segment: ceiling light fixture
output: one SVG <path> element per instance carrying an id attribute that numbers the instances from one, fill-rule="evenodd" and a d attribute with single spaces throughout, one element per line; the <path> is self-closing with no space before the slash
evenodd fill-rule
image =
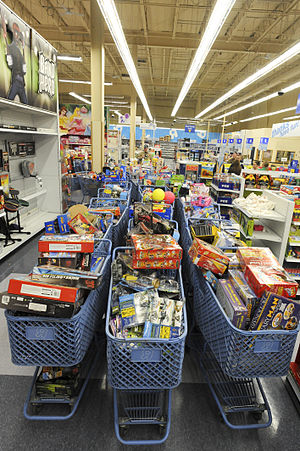
<path id="1" fill-rule="evenodd" d="M 66 83 L 82 84 L 86 84 L 91 85 L 91 81 L 81 80 L 77 80 L 63 79 L 59 79 L 59 82 Z M 111 86 L 114 84 L 111 82 L 104 82 L 104 85 L 107 86 Z"/>
<path id="2" fill-rule="evenodd" d="M 208 23 L 196 52 L 183 85 L 172 112 L 171 117 L 175 116 L 180 106 L 187 94 L 202 66 L 225 21 L 231 10 L 236 0 L 217 0 L 217 1 L 209 19 Z"/>
<path id="3" fill-rule="evenodd" d="M 80 56 L 64 55 L 57 55 L 57 60 L 66 61 L 82 62 L 82 57 Z"/>
<path id="4" fill-rule="evenodd" d="M 213 119 L 214 120 L 218 120 L 225 117 L 232 115 L 245 109 L 247 109 L 251 107 L 271 99 L 277 97 L 278 97 L 278 91 L 275 92 L 262 98 L 249 103 L 245 105 L 228 112 L 225 113 Z M 296 89 L 300 88 L 300 82 L 297 82 L 287 87 L 280 90 L 279 92 L 286 93 Z"/>
<path id="5" fill-rule="evenodd" d="M 238 121 L 233 121 L 235 122 L 232 122 L 224 124 L 224 127 L 230 126 L 234 125 L 238 123 Z"/>
<path id="6" fill-rule="evenodd" d="M 79 95 L 74 92 L 69 92 L 69 95 L 75 98 L 84 102 L 84 103 L 91 104 L 92 102 L 87 99 L 86 98 Z"/>
<path id="7" fill-rule="evenodd" d="M 284 120 L 293 120 L 300 119 L 300 115 L 294 115 L 296 116 L 286 117 L 282 119 Z"/>
<path id="8" fill-rule="evenodd" d="M 283 113 L 289 111 L 295 110 L 296 108 L 296 106 L 294 106 L 292 107 L 286 108 L 281 110 L 277 110 L 277 111 L 260 115 L 252 117 L 245 119 L 240 120 L 240 122 L 244 122 L 251 121 L 256 119 L 260 119 L 261 118 L 275 115 Z"/>
<path id="9" fill-rule="evenodd" d="M 300 52 L 300 41 L 285 52 L 279 56 L 250 76 L 234 87 L 206 108 L 197 115 L 196 118 L 202 117 L 203 116 L 216 107 L 221 104 L 226 100 L 239 92 L 280 66 L 295 56 Z"/>
<path id="10" fill-rule="evenodd" d="M 129 49 L 123 30 L 117 10 L 115 4 L 113 0 L 97 0 L 100 9 L 111 34 L 129 75 L 136 91 L 142 103 L 146 113 L 150 120 L 152 121 L 153 119 L 142 87 L 140 81 L 136 68 Z"/>

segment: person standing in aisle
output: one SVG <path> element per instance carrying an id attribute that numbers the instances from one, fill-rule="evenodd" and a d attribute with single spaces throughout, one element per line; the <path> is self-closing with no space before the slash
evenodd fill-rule
<path id="1" fill-rule="evenodd" d="M 229 175 L 230 174 L 233 174 L 240 175 L 242 170 L 242 169 L 239 158 L 236 158 L 231 165 L 228 170 Z"/>
<path id="2" fill-rule="evenodd" d="M 226 163 L 231 164 L 235 161 L 237 157 L 237 153 L 235 152 L 233 152 L 232 156 L 228 160 Z"/>

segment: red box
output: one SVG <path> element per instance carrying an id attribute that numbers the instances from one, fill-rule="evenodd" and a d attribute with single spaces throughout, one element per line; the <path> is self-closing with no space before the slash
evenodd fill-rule
<path id="1" fill-rule="evenodd" d="M 72 252 L 89 253 L 93 253 L 94 249 L 94 235 L 74 235 L 76 234 L 64 236 L 60 235 L 52 235 L 42 236 L 38 244 L 38 248 L 39 252 Z"/>
<path id="2" fill-rule="evenodd" d="M 134 252 L 136 260 L 148 260 L 153 259 L 157 260 L 162 259 L 170 259 L 181 260 L 183 251 L 176 240 L 169 235 L 157 235 L 147 236 L 143 235 L 133 234 L 131 237 L 135 251 Z"/>
<path id="3" fill-rule="evenodd" d="M 225 253 L 213 246 L 203 241 L 198 238 L 195 238 L 189 251 L 189 254 L 195 264 L 202 267 L 206 269 L 212 270 L 214 272 L 211 266 L 213 264 L 208 261 L 210 260 L 215 262 L 214 266 L 217 270 L 216 274 L 223 274 L 227 267 L 230 261 L 230 257 L 228 257 Z M 207 260 L 208 262 L 205 267 L 203 265 Z"/>
<path id="4" fill-rule="evenodd" d="M 258 297 L 260 298 L 263 294 L 266 291 L 290 298 L 294 298 L 296 296 L 298 287 L 298 283 L 292 279 L 284 269 L 278 266 L 273 267 L 269 266 L 263 266 L 247 265 L 245 272 L 245 278 L 250 286 Z"/>
<path id="5" fill-rule="evenodd" d="M 79 235 L 94 234 L 97 230 L 88 219 L 81 214 L 79 213 L 67 223 L 72 228 L 75 233 Z"/>
<path id="6" fill-rule="evenodd" d="M 82 290 L 77 288 L 61 286 L 57 286 L 49 284 L 41 283 L 28 279 L 11 279 L 9 282 L 8 293 L 14 294 L 19 295 L 17 294 L 23 295 L 54 300 L 63 302 L 74 303 L 82 296 Z"/>
<path id="7" fill-rule="evenodd" d="M 272 251 L 268 248 L 246 247 L 238 248 L 236 254 L 237 257 L 244 272 L 247 265 L 262 266 L 281 267 L 275 256 L 273 255 Z"/>
<path id="8" fill-rule="evenodd" d="M 135 255 L 133 255 L 133 259 L 132 264 L 134 269 L 179 269 L 180 265 L 180 260 L 176 259 L 159 259 L 143 260 L 139 260 L 135 258 Z"/>
<path id="9" fill-rule="evenodd" d="M 197 254 L 196 255 L 194 251 L 191 247 L 189 254 L 194 264 L 204 269 L 212 271 L 214 274 L 219 275 L 223 275 L 227 268 L 227 265 L 225 265 L 215 260 L 207 258 L 206 256 L 202 256 Z"/>

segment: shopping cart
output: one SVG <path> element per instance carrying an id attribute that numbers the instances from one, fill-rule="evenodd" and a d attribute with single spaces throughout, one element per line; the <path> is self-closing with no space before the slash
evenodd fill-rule
<path id="1" fill-rule="evenodd" d="M 138 338 L 122 339 L 114 337 L 110 331 L 109 321 L 110 323 L 113 280 L 111 282 L 106 321 L 108 375 L 108 381 L 114 390 L 114 404 L 115 430 L 117 437 L 123 444 L 138 445 L 142 444 L 149 445 L 163 443 L 167 438 L 170 430 L 171 412 L 171 390 L 180 385 L 185 342 L 187 332 L 186 311 L 184 305 L 183 318 L 180 337 L 168 340 L 164 339 L 144 338 Z M 125 440 L 121 435 L 121 431 L 124 427 L 143 424 L 150 425 L 159 425 L 164 433 L 163 437 L 157 439 Z M 166 270 L 161 273 L 179 281 L 181 296 L 184 301 L 184 294 L 181 274 L 181 270 Z M 113 253 L 113 260 L 119 253 L 123 253 L 133 248 L 116 248 Z"/>
<path id="2" fill-rule="evenodd" d="M 98 190 L 101 186 L 101 180 L 99 180 L 98 176 L 97 178 L 93 178 L 87 175 L 78 174 L 77 176 L 79 179 L 81 189 L 83 197 L 81 203 L 89 202 L 91 198 L 96 197 L 98 192 Z"/>
<path id="3" fill-rule="evenodd" d="M 180 234 L 178 229 L 178 225 L 177 221 L 173 220 L 168 221 L 173 228 L 173 233 L 172 235 L 175 240 L 176 238 L 176 241 L 179 241 L 180 237 Z M 128 232 L 134 228 L 134 222 L 133 218 L 130 218 L 128 224 Z"/>
<path id="4" fill-rule="evenodd" d="M 36 378 L 41 366 L 47 366 L 70 367 L 78 364 L 83 360 L 94 338 L 101 329 L 102 319 L 106 309 L 110 275 L 110 257 L 112 245 L 109 240 L 102 240 L 94 253 L 95 257 L 105 256 L 105 261 L 101 268 L 99 275 L 101 282 L 97 289 L 91 291 L 78 313 L 69 319 L 52 318 L 28 316 L 21 316 L 15 312 L 7 311 L 5 313 L 8 329 L 12 361 L 15 365 L 30 366 L 37 366 L 24 409 L 25 416 L 29 419 L 67 419 L 74 415 L 79 402 L 73 399 L 68 402 L 71 410 L 69 414 L 60 416 L 46 415 L 36 415 L 29 413 L 31 404 L 37 404 L 37 400 L 34 394 L 34 387 Z M 38 404 L 62 404 L 63 400 L 43 400 Z M 87 381 L 79 395 L 81 397 L 86 386 Z M 90 372 L 88 372 L 87 379 L 89 378 Z"/>

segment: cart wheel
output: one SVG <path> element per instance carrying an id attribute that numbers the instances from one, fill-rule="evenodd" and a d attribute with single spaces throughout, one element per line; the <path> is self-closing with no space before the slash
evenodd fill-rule
<path id="1" fill-rule="evenodd" d="M 260 421 L 262 418 L 262 412 L 252 412 L 252 414 L 253 418 L 257 421 Z"/>

